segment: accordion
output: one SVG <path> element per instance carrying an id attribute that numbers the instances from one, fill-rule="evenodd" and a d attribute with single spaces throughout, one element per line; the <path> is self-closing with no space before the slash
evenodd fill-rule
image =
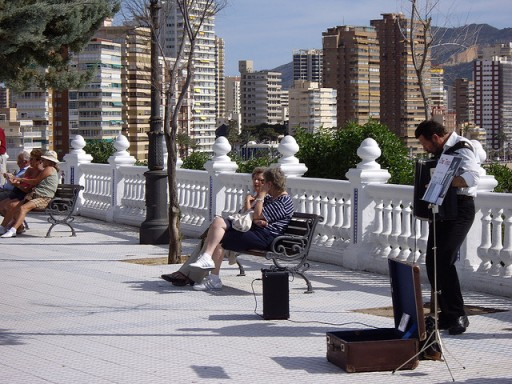
<path id="1" fill-rule="evenodd" d="M 414 194 L 413 205 L 413 214 L 417 219 L 424 220 L 431 220 L 433 217 L 432 209 L 429 202 L 422 200 L 432 175 L 437 165 L 438 159 L 417 159 L 415 166 Z M 457 216 L 457 188 L 451 187 L 450 186 L 442 204 L 438 208 L 438 212 L 436 215 L 436 220 L 454 220 Z"/>

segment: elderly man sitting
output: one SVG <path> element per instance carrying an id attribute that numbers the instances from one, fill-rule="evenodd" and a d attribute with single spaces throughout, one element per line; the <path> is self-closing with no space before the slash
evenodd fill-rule
<path id="1" fill-rule="evenodd" d="M 18 154 L 17 159 L 17 164 L 19 168 L 18 172 L 13 176 L 18 177 L 23 177 L 30 164 L 30 153 L 27 151 L 23 151 Z M 0 200 L 8 198 L 13 198 L 11 197 L 13 190 L 14 192 L 15 187 L 10 181 L 9 175 L 6 173 L 4 176 L 7 182 L 0 189 Z"/>

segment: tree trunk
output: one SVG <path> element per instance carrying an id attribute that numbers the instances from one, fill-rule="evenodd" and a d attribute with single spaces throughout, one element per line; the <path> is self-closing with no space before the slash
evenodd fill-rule
<path id="1" fill-rule="evenodd" d="M 170 119 L 166 118 L 165 123 L 165 131 L 166 145 L 168 153 L 167 172 L 168 176 L 169 194 L 169 207 L 168 211 L 169 225 L 169 241 L 168 264 L 176 264 L 181 262 L 181 236 L 180 223 L 181 213 L 179 205 L 176 177 L 177 152 L 176 141 L 178 124 L 175 118 Z M 168 89 L 166 93 L 165 116 L 171 116 L 171 110 L 172 90 Z"/>
<path id="2" fill-rule="evenodd" d="M 168 264 L 176 264 L 181 263 L 181 248 L 182 250 L 181 241 L 180 218 L 180 212 L 179 207 L 169 206 L 169 245 L 168 260 Z"/>
<path id="3" fill-rule="evenodd" d="M 169 208 L 168 212 L 169 220 L 169 241 L 168 264 L 176 264 L 181 262 L 181 238 L 180 221 L 181 213 L 177 194 L 176 177 L 176 147 L 173 140 L 170 145 L 167 145 L 169 153 L 168 160 L 168 172 L 169 194 Z"/>

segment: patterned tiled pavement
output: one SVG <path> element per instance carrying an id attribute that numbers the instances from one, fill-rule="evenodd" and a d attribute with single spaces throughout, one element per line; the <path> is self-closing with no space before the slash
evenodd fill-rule
<path id="1" fill-rule="evenodd" d="M 225 263 L 222 274 L 224 290 L 216 292 L 198 292 L 189 287 L 175 287 L 159 278 L 160 274 L 175 271 L 179 265 L 130 263 L 126 260 L 164 258 L 168 254 L 165 246 L 138 244 L 138 229 L 77 217 L 78 236 L 73 238 L 64 227 L 57 227 L 53 238 L 44 238 L 48 224 L 41 219 L 30 219 L 31 229 L 17 238 L 0 240 L 0 383 L 85 383 L 283 383 L 451 383 L 512 383 L 512 299 L 464 291 L 467 304 L 499 309 L 504 311 L 471 316 L 468 331 L 460 336 L 441 335 L 445 348 L 445 362 L 422 360 L 416 369 L 396 372 L 347 373 L 326 360 L 326 331 L 356 328 L 393 327 L 392 318 L 355 311 L 359 309 L 386 307 L 391 305 L 389 281 L 386 276 L 350 271 L 336 266 L 313 262 L 309 273 L 315 290 L 314 294 L 304 294 L 304 281 L 298 278 L 290 282 L 290 320 L 262 320 L 261 268 L 269 262 L 248 256 L 241 256 L 247 267 L 247 277 L 238 277 L 236 268 Z M 197 241 L 184 240 L 184 253 L 189 253 Z M 424 299 L 428 298 L 429 286 L 423 285 Z"/>

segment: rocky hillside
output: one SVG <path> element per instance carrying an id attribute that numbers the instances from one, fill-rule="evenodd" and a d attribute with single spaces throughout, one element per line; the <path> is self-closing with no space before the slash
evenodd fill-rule
<path id="1" fill-rule="evenodd" d="M 432 59 L 433 63 L 444 67 L 445 71 L 445 84 L 451 84 L 455 79 L 463 77 L 471 78 L 472 74 L 473 62 L 476 58 L 480 47 L 486 46 L 498 43 L 505 43 L 512 42 L 512 28 L 498 29 L 486 24 L 472 24 L 463 27 L 453 28 L 434 28 L 435 44 L 432 53 Z"/>

